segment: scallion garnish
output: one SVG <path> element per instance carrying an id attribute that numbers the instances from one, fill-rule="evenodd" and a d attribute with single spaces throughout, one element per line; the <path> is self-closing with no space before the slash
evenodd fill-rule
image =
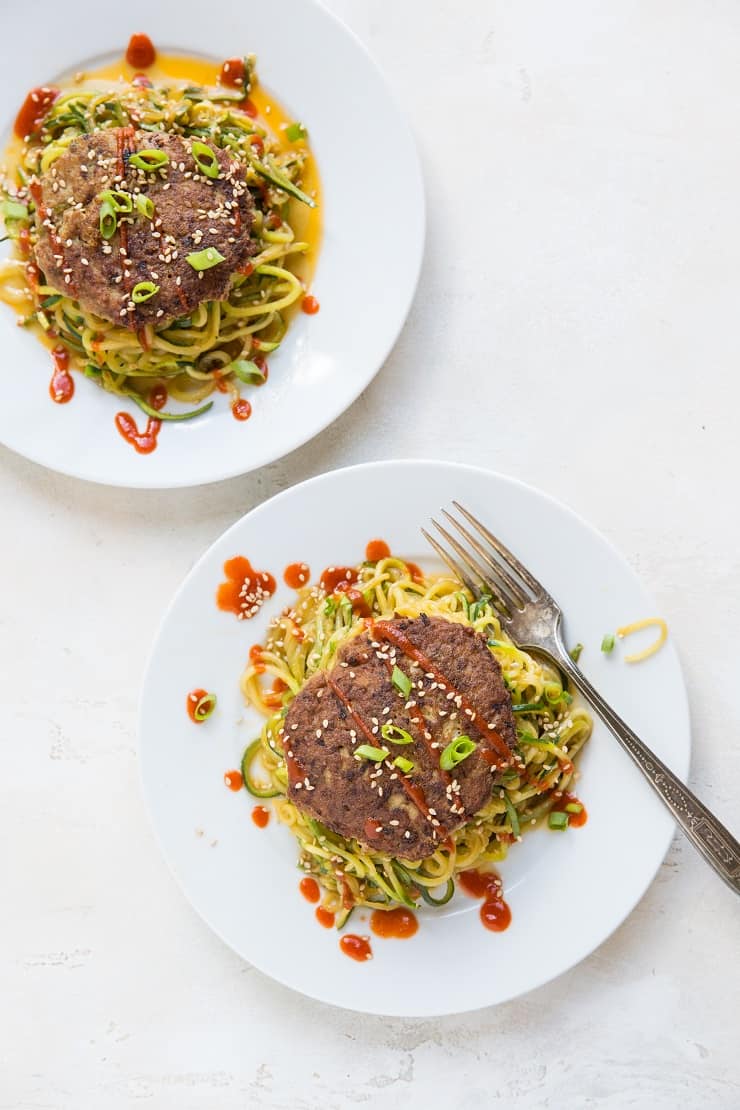
<path id="1" fill-rule="evenodd" d="M 576 802 L 569 802 L 565 807 L 565 812 L 569 814 L 573 814 L 575 815 L 580 814 L 583 810 L 583 804 Z"/>
<path id="2" fill-rule="evenodd" d="M 413 771 L 415 767 L 415 765 L 413 761 L 401 756 L 397 756 L 393 761 L 393 765 L 399 769 L 404 773 L 407 774 Z"/>
<path id="3" fill-rule="evenodd" d="M 295 142 L 307 137 L 307 130 L 304 125 L 298 122 L 293 122 L 286 127 L 285 132 L 286 139 L 291 142 Z"/>
<path id="4" fill-rule="evenodd" d="M 520 834 L 520 825 L 518 815 L 515 808 L 508 797 L 509 796 L 504 795 L 504 800 L 511 827 L 512 833 L 515 838 L 519 838 Z"/>
<path id="5" fill-rule="evenodd" d="M 117 226 L 117 218 L 114 207 L 109 200 L 105 200 L 100 204 L 99 219 L 99 224 L 101 235 L 106 240 L 110 239 L 115 233 Z"/>
<path id="6" fill-rule="evenodd" d="M 108 201 L 116 214 L 123 213 L 127 214 L 132 212 L 133 208 L 133 198 L 131 194 L 121 190 L 105 190 L 99 194 L 99 200 L 104 203 Z"/>
<path id="7" fill-rule="evenodd" d="M 405 699 L 407 698 L 411 690 L 411 680 L 398 666 L 394 666 L 391 678 L 392 683 Z"/>
<path id="8" fill-rule="evenodd" d="M 148 172 L 152 172 L 160 169 L 169 163 L 169 155 L 164 151 L 152 148 L 139 151 L 129 157 L 128 162 L 136 168 Z"/>
<path id="9" fill-rule="evenodd" d="M 512 711 L 515 713 L 540 712 L 544 711 L 541 702 L 526 702 L 521 704 L 512 705 Z"/>
<path id="10" fill-rule="evenodd" d="M 549 813 L 548 822 L 549 828 L 561 831 L 567 829 L 569 821 L 568 815 L 566 812 L 558 811 L 553 811 Z"/>
<path id="11" fill-rule="evenodd" d="M 211 179 L 215 179 L 219 177 L 220 167 L 217 157 L 211 147 L 204 143 L 197 140 L 192 142 L 191 147 L 191 152 L 198 167 L 205 176 Z"/>
<path id="12" fill-rule="evenodd" d="M 44 299 L 41 303 L 41 308 L 46 309 L 52 307 L 58 303 L 62 298 L 60 294 L 54 294 Z"/>
<path id="13" fill-rule="evenodd" d="M 131 293 L 131 299 L 136 304 L 141 304 L 148 301 L 160 291 L 160 287 L 151 281 L 141 281 L 134 286 Z"/>
<path id="14" fill-rule="evenodd" d="M 209 247 L 200 251 L 191 253 L 186 256 L 186 260 L 195 271 L 202 272 L 214 267 L 224 261 L 225 257 L 214 247 Z"/>
<path id="15" fill-rule="evenodd" d="M 379 748 L 369 744 L 362 744 L 355 748 L 353 753 L 355 757 L 375 762 L 381 762 L 387 757 L 389 753 L 387 749 Z"/>
<path id="16" fill-rule="evenodd" d="M 234 373 L 240 380 L 246 384 L 253 384 L 258 385 L 263 383 L 266 379 L 265 373 L 256 362 L 249 360 L 237 360 L 229 365 L 228 370 Z"/>
<path id="17" fill-rule="evenodd" d="M 205 693 L 197 702 L 194 708 L 193 713 L 195 719 L 198 723 L 202 723 L 214 712 L 217 702 L 217 695 L 210 693 Z"/>
<path id="18" fill-rule="evenodd" d="M 381 728 L 381 734 L 384 740 L 397 745 L 404 745 L 413 743 L 413 738 L 406 730 L 395 725 L 390 722 L 386 722 Z"/>
<path id="19" fill-rule="evenodd" d="M 147 219 L 152 220 L 154 216 L 154 204 L 151 198 L 141 193 L 135 194 L 135 205 L 138 213 Z"/>
<path id="20" fill-rule="evenodd" d="M 579 642 L 574 647 L 569 653 L 572 660 L 577 663 L 583 650 L 583 644 Z"/>
<path id="21" fill-rule="evenodd" d="M 328 616 L 332 616 L 335 614 L 337 606 L 334 598 L 330 597 L 325 601 L 324 611 L 324 615 Z"/>
<path id="22" fill-rule="evenodd" d="M 466 759 L 476 750 L 477 746 L 468 735 L 460 735 L 445 748 L 442 753 L 440 759 L 440 766 L 443 770 L 450 771 L 457 765 Z"/>
<path id="23" fill-rule="evenodd" d="M 615 644 L 615 637 L 613 633 L 608 633 L 603 636 L 601 647 L 601 651 L 607 655 L 613 651 Z"/>

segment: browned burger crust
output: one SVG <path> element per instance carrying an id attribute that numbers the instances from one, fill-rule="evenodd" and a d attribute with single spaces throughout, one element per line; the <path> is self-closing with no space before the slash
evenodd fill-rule
<path id="1" fill-rule="evenodd" d="M 499 667 L 483 637 L 467 626 L 427 616 L 415 620 L 399 619 L 387 623 L 405 635 L 433 664 L 435 673 L 446 677 L 445 689 L 416 662 L 370 631 L 361 633 L 340 648 L 331 671 L 313 676 L 293 701 L 285 718 L 284 742 L 289 773 L 288 795 L 300 809 L 344 837 L 401 858 L 418 859 L 429 855 L 488 802 L 492 791 L 492 771 L 503 764 L 498 757 L 491 762 L 490 736 L 479 730 L 461 706 L 472 704 L 485 721 L 496 730 L 510 751 L 515 748 L 516 734 L 510 698 Z M 477 743 L 479 749 L 447 774 L 440 770 L 439 758 L 445 746 L 462 733 Z M 381 764 L 354 757 L 353 748 L 370 741 L 356 718 L 363 720 L 372 737 L 389 749 L 389 759 Z M 396 745 L 383 741 L 380 729 L 388 721 L 412 734 L 414 744 Z M 392 683 L 391 674 L 395 664 L 413 681 L 412 692 L 405 698 Z M 415 768 L 406 778 L 389 762 L 399 755 L 414 761 Z"/>
<path id="2" fill-rule="evenodd" d="M 191 152 L 192 141 L 170 134 L 120 129 L 105 129 L 76 139 L 41 178 L 37 220 L 40 236 L 34 254 L 48 284 L 78 300 L 83 308 L 107 320 L 135 331 L 150 323 L 159 328 L 176 318 L 189 316 L 201 303 L 227 297 L 234 273 L 245 266 L 254 249 L 250 236 L 253 216 L 252 200 L 240 164 L 225 151 L 212 147 L 219 164 L 219 176 L 213 180 L 200 172 Z M 100 233 L 100 193 L 116 189 L 149 197 L 155 206 L 153 221 L 135 211 L 119 220 L 118 229 L 108 241 Z M 170 161 L 163 169 L 148 173 L 130 164 L 130 155 L 149 148 L 167 152 Z M 199 274 L 186 260 L 188 253 L 215 246 L 225 261 Z M 160 291 L 147 302 L 135 305 L 129 296 L 133 287 L 140 281 L 152 281 Z"/>

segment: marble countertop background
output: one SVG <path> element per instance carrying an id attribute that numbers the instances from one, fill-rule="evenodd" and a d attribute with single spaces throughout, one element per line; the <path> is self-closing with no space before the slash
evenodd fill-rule
<path id="1" fill-rule="evenodd" d="M 518 476 L 567 502 L 614 541 L 656 596 L 685 668 L 695 731 L 691 785 L 737 832 L 740 821 L 740 529 L 737 413 L 740 408 L 740 7 L 731 0 L 571 0 L 431 5 L 420 0 L 333 0 L 327 5 L 364 40 L 393 85 L 417 135 L 428 191 L 428 245 L 418 296 L 398 345 L 372 385 L 337 423 L 310 445 L 252 475 L 193 491 L 153 492 L 103 489 L 48 473 L 0 448 L 1 533 L 0 678 L 0 1110 L 128 1110 L 135 1106 L 203 1110 L 448 1106 L 466 1110 L 603 1107 L 666 1110 L 740 1107 L 738 902 L 679 836 L 642 903 L 612 938 L 575 970 L 517 1001 L 471 1015 L 431 1020 L 365 1018 L 316 1004 L 270 982 L 227 950 L 188 908 L 160 856 L 142 804 L 136 756 L 136 706 L 144 663 L 164 606 L 195 559 L 225 527 L 257 503 L 294 482 L 340 465 L 402 454 L 472 462 Z"/>

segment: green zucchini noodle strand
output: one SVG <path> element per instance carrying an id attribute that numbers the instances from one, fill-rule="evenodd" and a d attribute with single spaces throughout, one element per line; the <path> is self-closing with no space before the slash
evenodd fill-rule
<path id="1" fill-rule="evenodd" d="M 574 760 L 592 732 L 592 721 L 586 710 L 575 704 L 556 669 L 517 648 L 508 637 L 488 599 L 475 599 L 454 580 L 446 577 L 415 577 L 403 559 L 389 557 L 360 565 L 354 588 L 359 589 L 374 618 L 434 616 L 469 625 L 486 637 L 490 650 L 500 664 L 516 716 L 518 751 L 524 770 L 513 768 L 496 775 L 490 801 L 451 837 L 452 844 L 438 847 L 431 856 L 415 861 L 399 860 L 338 835 L 298 809 L 287 796 L 288 777 L 281 736 L 282 722 L 291 700 L 314 673 L 330 667 L 337 649 L 366 627 L 345 595 L 328 595 L 319 586 L 302 587 L 292 608 L 272 621 L 266 643 L 244 669 L 240 684 L 245 701 L 266 717 L 259 737 L 246 751 L 242 768 L 247 789 L 264 797 L 273 797 L 276 814 L 299 842 L 299 866 L 317 878 L 325 892 L 324 905 L 335 914 L 340 928 L 355 905 L 387 910 L 399 905 L 416 906 L 420 898 L 438 905 L 450 900 L 458 873 L 505 858 L 509 845 L 553 809 L 575 778 Z"/>
<path id="2" fill-rule="evenodd" d="M 165 87 L 143 88 L 120 82 L 91 79 L 76 88 L 62 91 L 49 110 L 40 132 L 26 141 L 17 170 L 17 182 L 0 181 L 0 198 L 27 203 L 28 217 L 6 221 L 8 236 L 17 241 L 24 230 L 32 248 L 38 236 L 31 215 L 35 207 L 26 187 L 31 180 L 46 172 L 77 137 L 99 130 L 134 125 L 136 129 L 202 139 L 226 150 L 241 163 L 254 203 L 253 237 L 257 248 L 251 264 L 234 276 L 227 300 L 202 303 L 195 311 L 158 329 L 150 323 L 137 334 L 82 307 L 76 300 L 41 280 L 37 288 L 25 279 L 26 264 L 20 253 L 0 265 L 0 297 L 18 307 L 30 299 L 34 310 L 21 322 L 55 336 L 69 349 L 74 364 L 107 391 L 144 399 L 153 385 L 164 382 L 172 399 L 196 405 L 218 387 L 238 397 L 237 379 L 230 367 L 239 360 L 254 360 L 276 350 L 285 335 L 289 313 L 305 290 L 295 266 L 309 251 L 309 243 L 298 239 L 290 222 L 295 205 L 315 203 L 300 188 L 308 154 L 307 148 L 283 150 L 272 135 L 257 121 L 234 107 L 235 96 L 220 88 L 202 88 L 168 78 Z"/>

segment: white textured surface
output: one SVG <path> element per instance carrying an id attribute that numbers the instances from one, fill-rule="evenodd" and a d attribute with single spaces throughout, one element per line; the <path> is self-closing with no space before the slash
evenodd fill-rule
<path id="1" fill-rule="evenodd" d="M 418 1022 L 357 1018 L 306 1001 L 266 980 L 224 949 L 189 910 L 161 862 L 143 811 L 135 755 L 136 700 L 145 657 L 163 606 L 195 558 L 225 526 L 266 496 L 305 476 L 349 462 L 400 454 L 466 460 L 513 473 L 564 499 L 613 539 L 656 594 L 684 662 L 695 724 L 694 788 L 738 831 L 740 709 L 737 695 L 740 544 L 736 416 L 740 402 L 738 133 L 740 12 L 734 1 L 474 3 L 449 5 L 334 0 L 330 6 L 367 41 L 413 119 L 425 167 L 430 213 L 428 254 L 416 305 L 397 349 L 369 391 L 320 440 L 253 476 L 188 494 L 104 490 L 49 474 L 3 450 L 0 489 L 3 512 L 0 698 L 4 709 L 0 746 L 0 1109 L 122 1110 L 141 1105 L 185 1110 L 375 1106 L 685 1108 L 738 1106 L 738 902 L 679 838 L 641 906 L 609 942 L 572 973 L 520 1001 L 464 1018 Z"/>

